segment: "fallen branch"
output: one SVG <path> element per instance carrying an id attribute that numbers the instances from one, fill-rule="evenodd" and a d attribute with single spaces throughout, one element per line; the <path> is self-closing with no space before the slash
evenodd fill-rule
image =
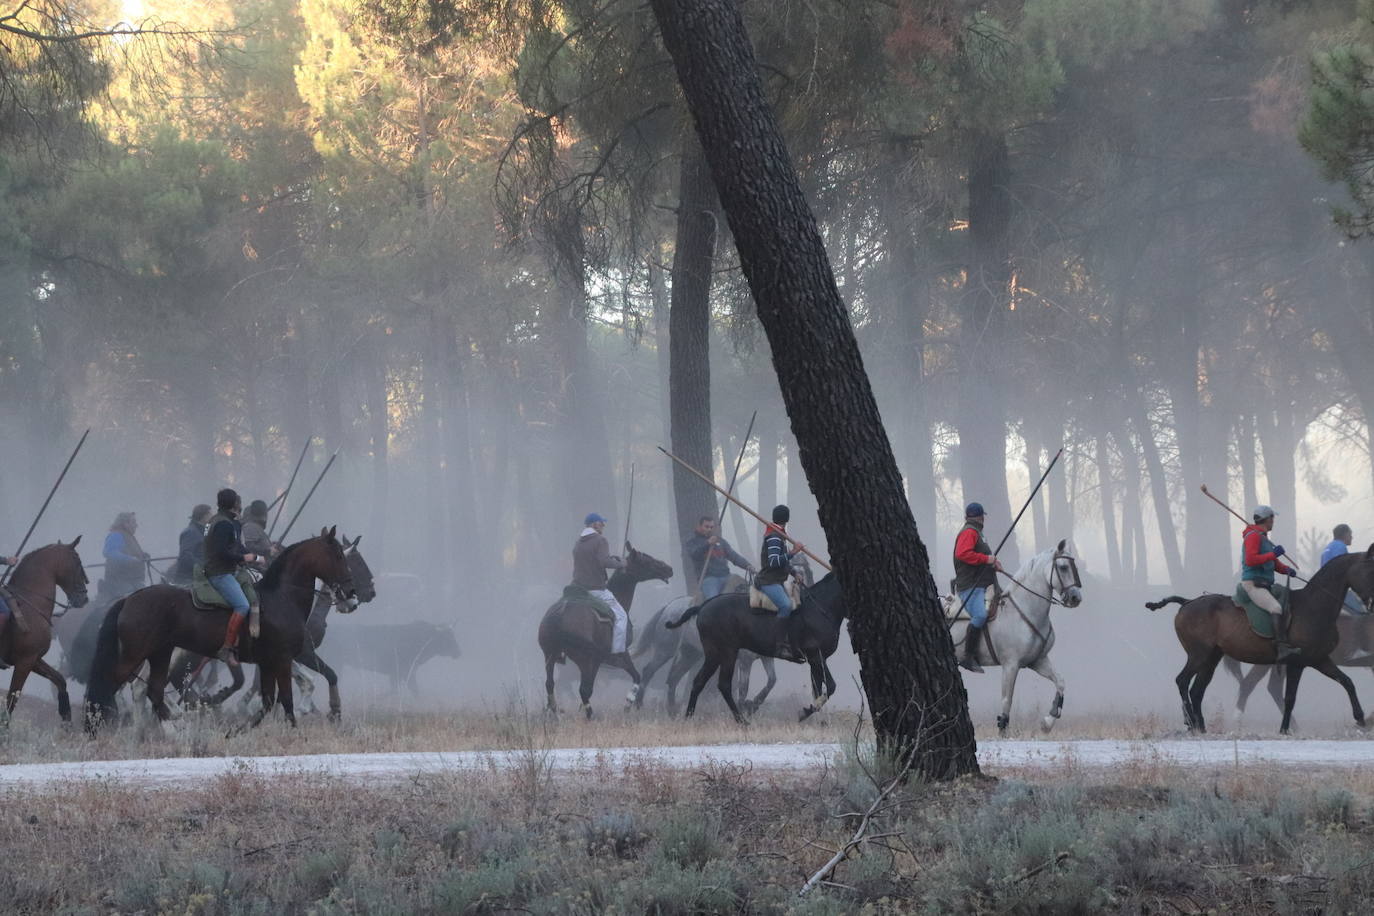
<path id="1" fill-rule="evenodd" d="M 1017 884 L 1030 879 L 1038 875 L 1051 868 L 1056 867 L 1062 863 L 1070 857 L 1069 852 L 1060 852 L 1055 856 L 1053 860 L 1047 861 L 1016 878 L 1008 882 L 1010 884 Z"/>

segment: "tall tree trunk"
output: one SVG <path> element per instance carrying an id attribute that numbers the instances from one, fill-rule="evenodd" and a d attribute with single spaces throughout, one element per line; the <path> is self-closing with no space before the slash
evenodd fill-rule
<path id="1" fill-rule="evenodd" d="M 437 585 L 445 601 L 454 598 L 455 581 L 448 536 L 447 496 L 443 471 L 443 386 L 445 381 L 444 358 L 441 341 L 437 328 L 438 318 L 432 311 L 428 320 L 422 367 L 420 432 L 423 470 L 426 556 L 428 568 L 436 571 L 441 580 Z"/>
<path id="2" fill-rule="evenodd" d="M 659 393 L 659 415 L 661 424 L 660 441 L 671 442 L 672 433 L 670 387 L 670 299 L 660 261 L 662 253 L 661 243 L 655 241 L 648 266 L 648 274 L 653 313 L 652 317 L 658 373 Z M 666 486 L 657 489 L 664 494 L 664 515 L 667 521 L 667 545 L 680 541 L 674 487 Z M 670 477 L 675 474 L 676 466 L 663 468 L 664 474 Z"/>
<path id="3" fill-rule="evenodd" d="M 775 419 L 772 415 L 761 412 L 759 420 L 759 457 L 757 510 L 763 513 L 769 512 L 773 506 L 777 504 L 778 494 L 778 481 L 777 477 L 779 441 Z"/>
<path id="4" fill-rule="evenodd" d="M 387 539 L 386 521 L 390 514 L 389 437 L 389 411 L 386 354 L 383 338 L 379 337 L 372 347 L 372 358 L 367 365 L 366 392 L 372 473 L 372 494 L 368 531 L 369 553 L 375 554 L 376 562 L 384 562 Z"/>
<path id="5" fill-rule="evenodd" d="M 1144 585 L 1148 578 L 1148 558 L 1144 548 L 1143 497 L 1140 463 L 1122 419 L 1118 416 L 1112 419 L 1112 436 L 1123 459 L 1126 495 L 1123 504 L 1123 543 L 1132 545 L 1131 554 L 1132 562 L 1125 565 L 1125 571 L 1134 585 Z"/>
<path id="6" fill-rule="evenodd" d="M 1255 424 L 1255 416 L 1251 413 L 1242 413 L 1236 420 L 1236 444 L 1238 463 L 1240 467 L 1242 486 L 1242 498 L 1244 506 L 1249 509 L 1259 504 L 1256 474 L 1256 447 L 1258 439 Z"/>
<path id="7" fill-rule="evenodd" d="M 1168 492 L 1168 482 L 1153 428 L 1145 411 L 1143 399 L 1137 393 L 1131 400 L 1132 413 L 1131 417 L 1150 479 L 1152 499 L 1162 543 L 1168 574 L 1172 583 L 1180 588 L 1186 579 Z"/>
<path id="8" fill-rule="evenodd" d="M 1069 479 L 1072 454 L 1067 448 L 1055 471 L 1048 476 L 1046 484 L 1048 507 L 1047 514 L 1046 543 L 1056 542 L 1060 539 L 1074 537 L 1074 519 L 1069 500 Z M 1066 443 L 1062 421 L 1046 420 L 1045 434 L 1041 441 L 1045 452 L 1056 451 Z"/>
<path id="9" fill-rule="evenodd" d="M 981 502 L 995 524 L 1010 523 L 1012 512 L 1007 485 L 1005 393 L 1008 383 L 1000 351 L 1004 344 L 1012 266 L 1009 242 L 1011 210 L 1009 154 L 1004 134 L 975 131 L 970 139 L 971 153 L 968 181 L 969 264 L 960 331 L 960 363 L 958 368 L 960 465 L 964 500 Z M 1010 568 L 1018 567 L 1019 550 L 1015 534 L 1006 541 L 1001 557 Z"/>
<path id="10" fill-rule="evenodd" d="M 672 450 L 681 459 L 708 476 L 714 472 L 710 398 L 710 290 L 716 240 L 715 196 L 707 166 L 696 138 L 687 135 L 683 143 L 679 182 L 679 198 L 672 278 L 670 320 L 670 379 L 669 388 Z M 683 468 L 674 464 L 673 485 L 683 572 L 692 586 L 691 565 L 684 546 L 702 515 L 716 516 L 717 498 L 715 492 Z"/>
<path id="11" fill-rule="evenodd" d="M 1278 521 L 1296 542 L 1300 530 L 1296 513 L 1296 474 L 1295 455 L 1298 443 L 1293 404 L 1281 402 L 1282 394 L 1271 399 L 1272 408 L 1257 415 L 1256 425 L 1264 457 L 1265 476 L 1268 486 L 1267 502 L 1275 509 Z M 1253 505 L 1249 505 L 1240 513 L 1248 518 Z"/>
<path id="12" fill-rule="evenodd" d="M 914 771 L 934 779 L 978 772 L 975 741 L 964 688 L 941 612 L 926 550 L 917 532 L 895 460 L 818 229 L 764 93 L 737 0 L 651 0 L 693 117 L 770 345 L 782 395 L 818 507 L 850 616 L 849 628 L 879 745 L 890 752 L 913 753 Z"/>
<path id="13" fill-rule="evenodd" d="M 1118 584 L 1122 581 L 1122 562 L 1120 548 L 1118 543 L 1114 504 L 1114 490 L 1112 480 L 1107 440 L 1105 432 L 1096 437 L 1096 465 L 1099 487 L 1099 494 L 1106 545 L 1109 573 L 1113 583 Z"/>
<path id="14" fill-rule="evenodd" d="M 281 471 L 281 487 L 285 486 L 296 460 L 311 439 L 309 399 L 303 394 L 309 390 L 307 368 L 311 364 L 300 315 L 296 313 L 290 321 L 282 342 L 284 372 L 282 393 L 284 397 L 283 410 L 290 453 Z M 293 502 L 305 495 L 303 490 L 288 497 Z M 283 514 L 289 518 L 291 513 L 284 508 Z M 303 470 L 314 462 L 307 460 Z"/>
<path id="15" fill-rule="evenodd" d="M 444 464 L 450 544 L 450 561 L 464 592 L 486 584 L 481 579 L 495 560 L 487 553 L 490 539 L 480 534 L 473 523 L 478 517 L 475 499 L 466 367 L 470 345 L 466 336 L 458 333 L 451 314 L 445 314 L 438 320 L 435 332 L 441 341 L 444 388 Z"/>
<path id="16" fill-rule="evenodd" d="M 1041 465 L 1041 446 L 1038 436 L 1034 433 L 1035 425 L 1031 418 L 1022 423 L 1023 438 L 1025 445 L 1025 461 L 1030 488 L 1035 486 L 1044 470 Z M 1032 528 L 1034 540 L 1029 551 L 1033 553 L 1049 543 L 1049 535 L 1047 530 L 1044 503 L 1044 493 L 1037 493 L 1031 502 Z"/>

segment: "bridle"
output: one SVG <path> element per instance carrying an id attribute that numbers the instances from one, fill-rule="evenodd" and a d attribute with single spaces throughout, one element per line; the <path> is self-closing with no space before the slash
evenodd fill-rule
<path id="1" fill-rule="evenodd" d="M 1076 560 L 1072 555 L 1056 551 L 1050 562 L 1051 571 L 1048 578 L 1050 585 L 1048 595 L 1038 592 L 1009 573 L 1001 571 L 1004 576 L 1017 586 L 1036 597 L 1053 605 L 1068 607 L 1062 596 L 1069 588 L 1081 588 L 1081 578 L 1076 564 Z M 1065 572 L 1059 565 L 1059 560 L 1067 560 L 1070 573 L 1073 581 L 1065 583 Z M 1007 598 L 1015 607 L 1015 602 L 1008 594 Z"/>
<path id="2" fill-rule="evenodd" d="M 85 576 L 84 567 L 81 571 L 83 579 L 81 584 L 87 601 L 80 605 L 75 605 L 61 601 L 56 596 L 56 589 L 60 588 L 65 595 L 67 590 L 56 577 L 53 583 L 56 587 L 52 599 L 55 608 L 51 615 L 54 619 L 62 616 L 74 606 L 78 607 L 90 602 L 87 587 L 90 580 Z M 4 590 L 10 593 L 17 600 L 36 611 L 35 599 L 46 600 L 44 596 L 27 589 L 17 586 L 12 579 L 4 584 Z"/>

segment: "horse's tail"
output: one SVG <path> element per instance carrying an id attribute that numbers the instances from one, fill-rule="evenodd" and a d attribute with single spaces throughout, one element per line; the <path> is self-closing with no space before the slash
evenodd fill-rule
<path id="1" fill-rule="evenodd" d="M 664 626 L 668 629 L 676 629 L 680 627 L 693 617 L 697 615 L 701 608 L 698 604 L 689 608 L 675 620 L 664 620 Z"/>
<path id="2" fill-rule="evenodd" d="M 119 656 L 118 622 L 126 599 L 119 599 L 110 607 L 101 623 L 89 676 L 87 680 L 86 701 L 86 718 L 87 730 L 93 734 L 101 721 L 113 718 L 116 712 L 115 695 L 119 687 L 113 679 Z"/>
<path id="3" fill-rule="evenodd" d="M 1158 610 L 1170 604 L 1175 603 L 1182 605 L 1188 603 L 1191 599 L 1176 595 L 1173 595 L 1156 602 L 1146 602 L 1145 607 L 1152 611 Z"/>

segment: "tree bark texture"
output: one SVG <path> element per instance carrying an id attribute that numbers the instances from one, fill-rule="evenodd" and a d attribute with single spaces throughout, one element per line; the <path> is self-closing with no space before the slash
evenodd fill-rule
<path id="1" fill-rule="evenodd" d="M 767 336 L 784 401 L 850 614 L 849 629 L 879 744 L 890 752 L 914 752 L 915 771 L 935 779 L 978 772 L 975 741 L 964 688 L 940 610 L 927 556 L 904 493 L 901 479 L 822 240 L 759 79 L 755 57 L 736 0 L 652 0 L 652 6 L 687 100 Z"/>
<path id="2" fill-rule="evenodd" d="M 717 232 L 716 201 L 708 167 L 695 136 L 684 137 L 681 166 L 669 320 L 669 390 L 672 452 L 703 473 L 711 476 L 714 467 L 711 434 L 710 377 L 710 287 Z M 673 490 L 678 529 L 677 543 L 683 550 L 681 567 L 689 587 L 693 587 L 692 566 L 683 548 L 701 516 L 717 513 L 716 495 L 706 484 L 675 463 L 673 467 Z"/>

